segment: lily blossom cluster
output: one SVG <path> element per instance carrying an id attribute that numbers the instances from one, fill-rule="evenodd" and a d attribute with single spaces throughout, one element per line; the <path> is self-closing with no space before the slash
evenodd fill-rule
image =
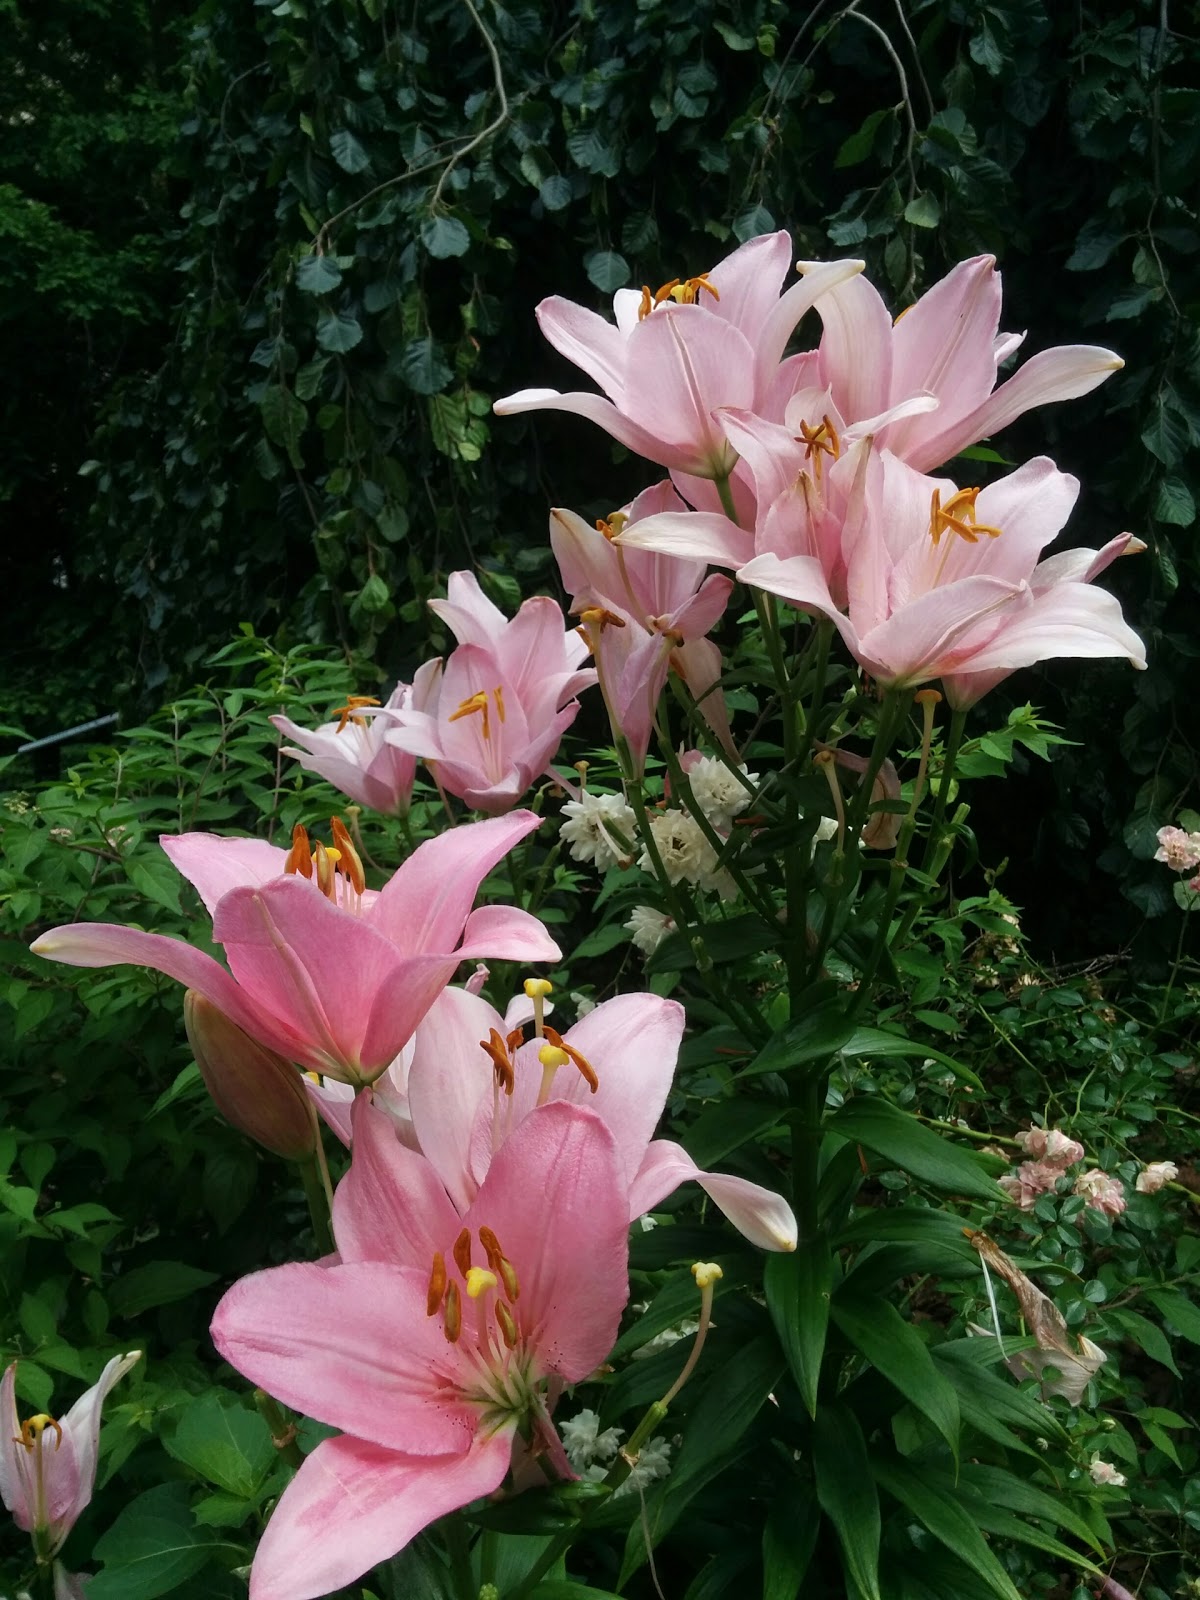
<path id="1" fill-rule="evenodd" d="M 834 623 L 849 653 L 879 683 L 901 689 L 940 679 L 951 706 L 965 710 L 1013 670 L 1056 656 L 1123 657 L 1144 668 L 1145 651 L 1112 597 L 1090 585 L 1117 557 L 1144 547 L 1123 533 L 1098 550 L 1074 550 L 1039 559 L 1065 525 L 1079 484 L 1043 457 L 980 489 L 929 472 L 1038 405 L 1084 396 L 1123 365 L 1119 357 L 1101 347 L 1071 346 L 1038 352 L 998 385 L 999 370 L 1020 348 L 1024 336 L 1000 332 L 1000 278 L 990 255 L 962 262 L 894 322 L 857 262 L 799 263 L 800 280 L 779 296 L 791 253 L 786 233 L 750 240 L 710 271 L 652 292 L 619 291 L 614 324 L 558 297 L 541 303 L 537 317 L 549 340 L 598 382 L 608 397 L 529 389 L 496 404 L 500 414 L 550 408 L 587 416 L 649 460 L 667 465 L 685 504 L 630 518 L 612 536 L 620 548 L 727 567 L 742 581 Z M 812 308 L 822 320 L 822 338 L 814 351 L 785 358 L 785 344 L 801 313 Z M 640 735 L 645 709 L 638 705 L 633 725 Z"/>
<path id="2" fill-rule="evenodd" d="M 0 1382 L 0 1497 L 21 1530 L 31 1535 L 38 1565 L 52 1567 L 55 1600 L 80 1600 L 84 1593 L 81 1577 L 67 1573 L 56 1559 L 75 1523 L 91 1500 L 95 1485 L 102 1406 L 110 1390 L 141 1358 L 140 1350 L 112 1357 L 97 1380 L 60 1420 L 44 1413 L 19 1421 L 16 1404 L 17 1363 L 10 1364 Z"/>

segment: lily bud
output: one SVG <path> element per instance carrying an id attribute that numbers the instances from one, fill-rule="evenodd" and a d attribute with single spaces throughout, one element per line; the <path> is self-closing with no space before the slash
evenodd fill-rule
<path id="1" fill-rule="evenodd" d="M 317 1131 L 298 1069 L 250 1037 L 211 1002 L 195 991 L 187 990 L 184 1000 L 184 1021 L 189 1043 L 204 1081 L 217 1108 L 231 1124 L 270 1151 L 285 1158 L 299 1160 L 313 1156 Z"/>

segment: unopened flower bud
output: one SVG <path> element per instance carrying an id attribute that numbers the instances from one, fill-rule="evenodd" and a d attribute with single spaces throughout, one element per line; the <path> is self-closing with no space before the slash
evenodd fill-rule
<path id="1" fill-rule="evenodd" d="M 250 1038 L 215 1005 L 195 991 L 188 990 L 184 999 L 184 1020 L 189 1043 L 203 1079 L 218 1110 L 235 1127 L 272 1152 L 285 1158 L 298 1160 L 313 1156 L 317 1131 L 298 1070 L 275 1053 Z"/>

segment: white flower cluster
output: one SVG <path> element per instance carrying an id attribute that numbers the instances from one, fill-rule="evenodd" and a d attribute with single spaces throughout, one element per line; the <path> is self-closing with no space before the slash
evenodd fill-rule
<path id="1" fill-rule="evenodd" d="M 567 843 L 572 857 L 581 862 L 594 862 L 598 871 L 620 864 L 628 864 L 629 858 L 613 829 L 627 840 L 633 839 L 635 831 L 635 814 L 621 795 L 593 793 L 584 790 L 579 800 L 567 801 L 563 807 L 564 821 L 561 828 L 561 838 Z"/>
<path id="2" fill-rule="evenodd" d="M 734 899 L 737 888 L 728 872 L 719 868 L 717 854 L 695 818 L 678 808 L 669 808 L 650 817 L 650 830 L 659 856 L 669 881 L 673 884 L 683 880 L 703 889 L 713 890 L 724 900 Z M 644 850 L 638 864 L 643 870 L 651 873 L 654 869 L 648 850 Z"/>
<path id="3" fill-rule="evenodd" d="M 603 1480 L 621 1445 L 621 1434 L 615 1429 L 599 1430 L 599 1418 L 595 1412 L 585 1409 L 575 1417 L 561 1424 L 559 1429 L 571 1467 L 587 1481 L 598 1482 Z M 614 1492 L 614 1499 L 635 1489 L 641 1489 L 668 1474 L 671 1446 L 667 1440 L 654 1439 L 644 1447 L 626 1479 Z"/>
<path id="4" fill-rule="evenodd" d="M 652 955 L 667 934 L 675 930 L 675 924 L 672 918 L 657 909 L 647 906 L 637 906 L 623 927 L 631 933 L 633 944 L 647 956 Z"/>
<path id="5" fill-rule="evenodd" d="M 695 800 L 714 829 L 727 832 L 732 825 L 733 819 L 744 811 L 754 797 L 752 789 L 748 788 L 727 765 L 714 757 L 698 757 L 687 769 L 687 778 Z M 758 774 L 748 772 L 744 765 L 737 769 L 751 786 L 758 786 Z"/>

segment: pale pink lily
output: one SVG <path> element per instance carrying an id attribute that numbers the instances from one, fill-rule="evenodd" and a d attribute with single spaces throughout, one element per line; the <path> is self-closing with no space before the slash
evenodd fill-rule
<path id="1" fill-rule="evenodd" d="M 250 1600 L 313 1600 L 343 1586 L 397 1552 L 433 1520 L 501 1487 L 522 1433 L 549 1479 L 572 1475 L 549 1414 L 558 1387 L 586 1379 L 610 1353 L 627 1295 L 627 1214 L 616 1145 L 599 1117 L 586 1109 L 550 1104 L 522 1122 L 462 1215 L 447 1196 L 428 1161 L 395 1141 L 356 1140 L 352 1169 L 337 1191 L 334 1219 L 338 1264 L 293 1264 L 254 1274 L 234 1285 L 217 1307 L 211 1331 L 217 1348 L 240 1372 L 287 1404 L 343 1431 L 315 1447 L 282 1497 L 254 1556 Z"/>
<path id="2" fill-rule="evenodd" d="M 579 707 L 573 696 L 596 680 L 594 670 L 582 666 L 588 647 L 575 630 L 564 630 L 561 607 L 544 595 L 525 601 L 511 622 L 486 598 L 472 574 L 462 572 L 451 575 L 448 601 L 430 603 L 460 640 L 423 707 L 386 712 L 387 740 L 398 749 L 428 761 L 440 786 L 472 807 L 495 816 L 512 808 L 550 764 Z"/>
<path id="3" fill-rule="evenodd" d="M 634 452 L 671 469 L 708 479 L 728 477 L 737 457 L 713 413 L 729 405 L 780 417 L 792 384 L 793 363 L 783 361 L 785 347 L 800 318 L 828 291 L 863 270 L 861 260 L 827 262 L 779 295 L 791 263 L 791 243 L 785 231 L 750 239 L 705 274 L 665 286 L 656 295 L 621 289 L 614 298 L 615 325 L 583 307 L 556 296 L 541 302 L 536 313 L 543 333 L 555 348 L 589 375 L 607 395 L 529 388 L 495 403 L 500 416 L 541 409 L 566 410 L 589 418 Z"/>
<path id="4" fill-rule="evenodd" d="M 1001 284 L 993 256 L 983 255 L 961 262 L 894 322 L 877 290 L 862 277 L 844 281 L 823 294 L 817 306 L 824 326 L 819 349 L 809 360 L 807 378 L 818 387 L 828 387 L 838 412 L 847 424 L 878 416 L 919 395 L 932 395 L 938 403 L 935 411 L 904 416 L 879 430 L 875 442 L 923 472 L 939 466 L 976 441 L 995 434 L 1034 406 L 1084 396 L 1122 367 L 1122 360 L 1106 348 L 1087 346 L 1061 346 L 1036 354 L 996 389 L 998 366 L 1021 345 L 1024 335 L 999 334 Z M 800 263 L 800 271 L 824 275 L 823 265 Z"/>
<path id="5" fill-rule="evenodd" d="M 720 650 L 707 636 L 723 614 L 734 585 L 725 576 L 705 576 L 706 558 L 683 560 L 638 549 L 626 552 L 615 543 L 620 530 L 639 527 L 645 519 L 690 515 L 669 481 L 644 491 L 604 526 L 592 527 L 570 510 L 557 508 L 550 515 L 550 539 L 564 586 L 572 596 L 571 611 L 584 617 L 583 631 L 589 635 L 610 716 L 626 738 L 639 771 L 648 747 L 656 708 L 671 669 L 685 682 L 719 741 L 733 755 L 734 750 L 726 705 L 718 686 L 722 668 Z"/>
<path id="6" fill-rule="evenodd" d="M 293 854 L 256 839 L 224 839 L 197 832 L 160 841 L 175 867 L 194 884 L 213 919 L 212 939 L 223 947 L 229 968 L 182 940 L 109 924 L 74 924 L 53 929 L 34 942 L 34 953 L 72 965 L 90 967 L 132 963 L 157 969 L 203 995 L 251 1037 L 302 1066 L 354 1085 L 371 1082 L 391 1064 L 460 962 L 485 956 L 524 961 L 556 961 L 561 954 L 540 923 L 524 911 L 499 905 L 470 909 L 482 879 L 540 820 L 525 810 L 504 818 L 464 825 L 421 844 L 379 892 L 367 890 L 347 871 L 347 855 L 326 870 L 325 889 L 288 868 Z"/>
<path id="7" fill-rule="evenodd" d="M 140 1350 L 112 1357 L 97 1380 L 60 1420 L 42 1413 L 21 1422 L 16 1411 L 16 1362 L 9 1365 L 0 1384 L 0 1496 L 20 1529 L 31 1535 L 38 1564 L 52 1563 L 95 1490 L 102 1404 L 113 1386 L 141 1358 Z M 55 1564 L 55 1589 L 68 1594 L 76 1581 Z"/>
<path id="8" fill-rule="evenodd" d="M 1038 564 L 1039 554 L 1066 523 L 1080 485 L 1041 457 L 981 490 L 960 490 L 948 480 L 926 478 L 887 452 L 871 453 L 861 518 L 844 532 L 848 615 L 838 607 L 820 562 L 812 556 L 757 556 L 738 571 L 738 578 L 833 620 L 853 657 L 885 686 L 910 687 L 941 677 L 950 704 L 966 709 L 1011 671 L 1054 657 L 1125 657 L 1140 669 L 1146 665 L 1144 646 L 1124 621 L 1117 599 L 1089 584 L 1118 555 L 1143 547 L 1125 533 L 1098 551 L 1070 551 Z"/>
<path id="9" fill-rule="evenodd" d="M 296 759 L 302 767 L 321 776 L 356 803 L 384 814 L 405 814 L 410 804 L 417 759 L 386 741 L 387 721 L 372 714 L 376 710 L 423 710 L 437 680 L 437 662 L 427 663 L 418 669 L 411 686 L 400 682 L 381 708 L 376 708 L 369 697 L 353 696 L 339 712 L 338 719 L 315 729 L 304 729 L 283 714 L 269 718 L 279 731 L 303 748 L 281 746 L 281 753 Z"/>
<path id="10" fill-rule="evenodd" d="M 522 1044 L 506 1035 L 505 1024 L 483 998 L 458 990 L 446 990 L 418 1035 L 408 1082 L 410 1116 L 421 1149 L 436 1168 L 449 1196 L 461 1211 L 471 1203 L 497 1155 L 539 1103 L 567 1103 L 591 1108 L 613 1133 L 619 1151 L 630 1222 L 652 1209 L 684 1182 L 696 1181 L 745 1237 L 765 1250 L 790 1251 L 796 1247 L 796 1221 L 783 1198 L 743 1178 L 701 1170 L 678 1143 L 653 1138 L 672 1083 L 685 1020 L 679 1004 L 648 994 L 628 994 L 601 1003 L 561 1036 L 562 1065 L 548 1070 L 539 1055 L 550 1039 L 538 1037 Z"/>

